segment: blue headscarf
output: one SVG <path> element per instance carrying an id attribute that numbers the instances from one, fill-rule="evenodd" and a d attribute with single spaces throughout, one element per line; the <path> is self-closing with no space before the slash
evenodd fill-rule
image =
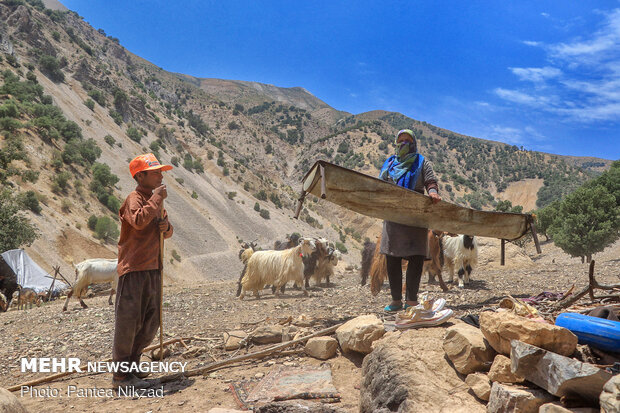
<path id="1" fill-rule="evenodd" d="M 388 180 L 388 176 L 395 183 L 400 186 L 404 187 L 408 189 L 413 189 L 419 176 L 424 159 L 422 155 L 417 153 L 417 147 L 413 131 L 405 129 L 398 132 L 396 142 L 402 133 L 408 133 L 413 138 L 413 143 L 409 144 L 402 143 L 397 149 L 398 153 L 389 157 L 383 164 L 379 178 L 384 180 Z M 408 152 L 406 147 L 408 145 Z"/>

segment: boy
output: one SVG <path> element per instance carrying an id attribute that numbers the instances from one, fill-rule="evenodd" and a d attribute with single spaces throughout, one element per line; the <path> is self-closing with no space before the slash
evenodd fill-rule
<path id="1" fill-rule="evenodd" d="M 160 164 L 152 153 L 137 156 L 129 164 L 130 173 L 139 185 L 129 194 L 119 211 L 121 230 L 118 246 L 118 270 L 119 277 L 115 307 L 115 327 L 113 347 L 113 362 L 123 362 L 138 363 L 143 349 L 152 341 L 159 327 L 161 292 L 160 232 L 166 238 L 172 237 L 173 227 L 169 222 L 165 209 L 162 217 L 163 200 L 167 197 L 166 186 L 162 185 L 163 171 L 171 170 L 173 166 Z M 137 388 L 146 388 L 152 384 L 142 379 L 149 373 L 126 373 L 116 372 L 113 377 L 113 386 L 133 386 Z"/>

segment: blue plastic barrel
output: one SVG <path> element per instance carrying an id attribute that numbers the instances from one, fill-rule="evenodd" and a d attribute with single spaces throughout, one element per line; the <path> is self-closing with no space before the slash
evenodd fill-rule
<path id="1" fill-rule="evenodd" d="M 555 324 L 571 331 L 577 336 L 579 344 L 587 344 L 605 351 L 616 352 L 620 352 L 620 322 L 585 315 L 576 313 L 561 313 L 556 319 Z"/>

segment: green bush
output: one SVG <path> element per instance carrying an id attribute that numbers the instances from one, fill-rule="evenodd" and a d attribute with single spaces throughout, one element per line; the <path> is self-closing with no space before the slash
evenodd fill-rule
<path id="1" fill-rule="evenodd" d="M 260 212 L 261 209 L 259 204 L 257 201 L 254 206 L 254 210 L 258 212 Z"/>
<path id="2" fill-rule="evenodd" d="M 87 221 L 87 227 L 93 231 L 94 231 L 96 227 L 97 221 L 98 220 L 96 216 L 94 215 L 90 215 Z"/>
<path id="3" fill-rule="evenodd" d="M 197 199 L 198 197 L 198 193 L 197 195 L 196 191 L 192 191 L 191 197 L 194 199 Z"/>
<path id="4" fill-rule="evenodd" d="M 64 163 L 69 164 L 79 164 L 85 166 L 91 166 L 101 154 L 102 152 L 94 140 L 90 139 L 83 141 L 73 138 L 66 144 L 61 155 Z"/>
<path id="5" fill-rule="evenodd" d="M 236 130 L 240 128 L 240 126 L 234 121 L 232 121 L 228 123 L 228 129 L 231 130 Z"/>
<path id="6" fill-rule="evenodd" d="M 179 158 L 177 156 L 173 156 L 171 159 L 171 163 L 176 167 L 180 166 L 179 165 Z"/>
<path id="7" fill-rule="evenodd" d="M 344 244 L 340 242 L 336 242 L 335 245 L 336 249 L 340 251 L 341 253 L 346 254 L 348 250 Z"/>
<path id="8" fill-rule="evenodd" d="M 13 132 L 18 129 L 22 127 L 22 123 L 17 120 L 13 118 L 7 117 L 4 117 L 0 118 L 0 130 L 4 130 L 6 131 Z"/>
<path id="9" fill-rule="evenodd" d="M 97 222 L 95 227 L 95 231 L 97 238 L 107 241 L 113 241 L 117 239 L 120 233 L 118 228 L 115 222 L 111 218 L 104 216 L 97 219 Z"/>
<path id="10" fill-rule="evenodd" d="M 39 59 L 39 64 L 41 71 L 53 81 L 56 82 L 63 82 L 65 78 L 64 74 L 60 68 L 59 62 L 53 56 L 45 55 Z"/>
<path id="11" fill-rule="evenodd" d="M 128 137 L 132 140 L 138 143 L 140 143 L 142 136 L 141 132 L 136 128 L 134 127 L 129 127 L 126 132 Z"/>
<path id="12" fill-rule="evenodd" d="M 113 119 L 116 124 L 120 126 L 123 122 L 123 118 L 121 114 L 115 110 L 114 109 L 110 109 L 109 112 L 109 114 Z"/>
<path id="13" fill-rule="evenodd" d="M 104 141 L 110 146 L 112 146 L 116 143 L 115 139 L 109 134 L 104 137 Z"/>
<path id="14" fill-rule="evenodd" d="M 28 170 L 21 172 L 22 179 L 27 182 L 36 183 L 39 177 L 39 171 Z"/>
<path id="15" fill-rule="evenodd" d="M 19 204 L 12 196 L 10 190 L 6 189 L 0 193 L 0 250 L 5 251 L 31 245 L 38 235 L 35 228 L 26 217 L 21 214 Z"/>
<path id="16" fill-rule="evenodd" d="M 237 192 L 231 191 L 232 192 L 227 192 L 227 195 L 228 199 L 233 200 L 237 194 Z"/>
<path id="17" fill-rule="evenodd" d="M 20 194 L 20 202 L 23 207 L 35 213 L 40 214 L 42 209 L 40 205 L 39 201 L 34 191 L 27 191 L 27 192 Z"/>
<path id="18" fill-rule="evenodd" d="M 83 103 L 92 111 L 94 111 L 95 102 L 91 99 L 89 98 Z"/>
<path id="19" fill-rule="evenodd" d="M 171 255 L 172 253 L 172 257 L 179 262 L 181 262 L 181 258 L 177 251 L 174 249 L 173 248 Z"/>
<path id="20" fill-rule="evenodd" d="M 57 192 L 65 192 L 68 186 L 68 182 L 71 176 L 72 175 L 68 172 L 64 171 L 63 172 L 57 173 L 55 177 L 53 178 L 52 185 L 53 185 L 52 189 L 57 189 L 61 190 Z"/>
<path id="21" fill-rule="evenodd" d="M 225 166 L 222 171 L 224 176 L 228 176 L 230 173 L 229 168 L 226 166 Z"/>
<path id="22" fill-rule="evenodd" d="M 265 219 L 270 219 L 270 215 L 269 211 L 265 209 L 261 209 L 259 214 L 260 214 L 261 217 Z"/>
<path id="23" fill-rule="evenodd" d="M 8 117 L 13 118 L 18 118 L 20 114 L 19 108 L 18 107 L 15 101 L 10 100 L 0 106 L 0 118 Z"/>
<path id="24" fill-rule="evenodd" d="M 52 37 L 55 41 L 59 42 L 61 37 L 59 32 L 57 31 L 53 31 L 52 33 Z"/>
<path id="25" fill-rule="evenodd" d="M 267 194 L 265 190 L 261 189 L 258 193 L 255 194 L 255 198 L 259 199 L 257 200 L 266 201 L 267 199 Z"/>
<path id="26" fill-rule="evenodd" d="M 99 104 L 100 106 L 105 107 L 106 105 L 105 97 L 101 91 L 96 89 L 92 89 L 88 91 L 88 96 L 93 100 Z"/>

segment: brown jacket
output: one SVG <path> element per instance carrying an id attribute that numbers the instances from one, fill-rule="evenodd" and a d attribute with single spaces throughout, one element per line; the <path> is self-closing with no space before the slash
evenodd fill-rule
<path id="1" fill-rule="evenodd" d="M 118 246 L 118 264 L 117 271 L 120 276 L 130 272 L 160 269 L 159 252 L 160 231 L 157 223 L 161 213 L 163 198 L 158 195 L 153 195 L 151 191 L 138 186 L 135 191 L 130 193 L 119 210 L 119 215 L 121 222 L 121 231 Z M 170 223 L 167 231 L 163 233 L 165 238 L 171 238 L 174 229 Z M 164 217 L 167 218 L 167 213 L 164 208 Z"/>

